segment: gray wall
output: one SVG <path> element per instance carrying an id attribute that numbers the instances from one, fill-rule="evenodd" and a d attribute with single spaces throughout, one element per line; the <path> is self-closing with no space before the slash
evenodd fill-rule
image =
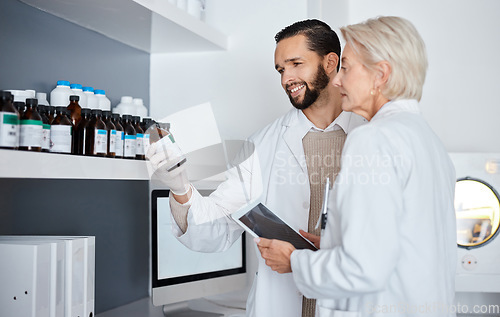
<path id="1" fill-rule="evenodd" d="M 149 236 L 149 222 L 148 181 L 67 180 L 13 179 L 0 179 L 0 234 L 96 235 L 96 313 L 101 312 L 148 296 Z M 14 0 L 0 0 L 0 89 L 30 89 L 50 93 L 58 80 L 64 79 L 72 82 L 104 89 L 114 107 L 122 95 L 130 95 L 144 99 L 145 104 L 149 106 L 149 77 L 150 59 L 149 54 L 139 51 Z"/>

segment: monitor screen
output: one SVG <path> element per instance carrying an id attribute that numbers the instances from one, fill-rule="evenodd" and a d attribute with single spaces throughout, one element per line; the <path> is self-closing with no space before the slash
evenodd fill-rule
<path id="1" fill-rule="evenodd" d="M 245 286 L 245 246 L 244 235 L 226 251 L 217 253 L 206 253 L 192 251 L 178 241 L 172 232 L 172 220 L 169 203 L 169 190 L 153 190 L 151 194 L 152 226 L 152 271 L 153 303 L 157 305 L 163 305 L 231 291 Z M 201 196 L 208 196 L 211 191 L 199 190 Z M 239 276 L 239 281 L 231 280 L 231 276 Z M 208 285 L 213 282 L 216 285 Z M 190 289 L 182 289 L 186 286 Z M 209 290 L 212 294 L 204 291 Z"/>

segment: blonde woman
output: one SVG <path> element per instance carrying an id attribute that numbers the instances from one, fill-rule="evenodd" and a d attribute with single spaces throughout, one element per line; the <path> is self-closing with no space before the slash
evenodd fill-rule
<path id="1" fill-rule="evenodd" d="M 262 239 L 257 241 L 262 256 L 272 269 L 281 273 L 292 272 L 295 283 L 304 296 L 318 299 L 316 316 L 455 316 L 453 305 L 456 256 L 456 236 L 454 206 L 455 171 L 445 148 L 421 115 L 419 107 L 427 66 L 425 46 L 419 34 L 409 21 L 398 17 L 380 17 L 341 28 L 346 44 L 342 57 L 342 68 L 332 83 L 339 88 L 342 98 L 342 109 L 364 116 L 370 122 L 354 130 L 347 138 L 343 152 L 340 171 L 331 194 L 326 227 L 319 252 L 296 250 L 287 242 Z"/>

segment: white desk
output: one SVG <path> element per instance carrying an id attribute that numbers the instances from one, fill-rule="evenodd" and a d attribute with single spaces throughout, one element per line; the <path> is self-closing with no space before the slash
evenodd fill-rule
<path id="1" fill-rule="evenodd" d="M 153 306 L 149 297 L 96 315 L 96 317 L 164 317 L 162 307 L 157 307 Z M 197 300 L 189 301 L 189 307 L 194 310 L 223 314 L 224 317 L 245 317 L 245 311 L 241 308 L 245 306 L 245 302 L 227 302 L 220 300 L 210 300 L 201 299 Z"/>

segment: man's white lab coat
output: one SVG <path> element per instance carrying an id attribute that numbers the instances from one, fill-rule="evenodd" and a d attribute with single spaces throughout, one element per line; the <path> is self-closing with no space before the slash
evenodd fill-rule
<path id="1" fill-rule="evenodd" d="M 217 190 L 208 197 L 202 198 L 199 193 L 194 192 L 188 214 L 188 229 L 184 235 L 178 228 L 174 228 L 174 233 L 182 243 L 191 249 L 206 252 L 214 252 L 226 250 L 241 234 L 243 230 L 228 215 L 242 207 L 246 201 L 245 194 L 251 200 L 261 197 L 264 204 L 297 230 L 307 230 L 310 200 L 310 188 L 302 139 L 313 126 L 301 111 L 294 109 L 248 139 L 255 147 L 254 156 L 251 144 L 246 147 L 246 153 L 241 154 L 249 158 L 241 166 L 242 182 L 235 168 L 228 173 L 228 180 L 221 184 Z M 247 303 L 247 317 L 301 317 L 302 295 L 295 285 L 291 273 L 281 275 L 273 271 L 266 265 L 256 247 L 259 261 L 258 270 Z M 363 119 L 357 115 L 343 112 L 330 127 L 338 124 L 346 133 L 363 123 Z M 246 193 L 242 190 L 244 182 Z"/>
<path id="2" fill-rule="evenodd" d="M 368 123 L 349 134 L 343 151 L 341 169 L 331 194 L 326 228 L 321 241 L 321 249 L 315 253 L 301 250 L 294 251 L 291 258 L 293 276 L 298 288 L 305 296 L 319 299 L 317 303 L 317 317 L 400 316 L 423 316 L 434 317 L 453 316 L 454 285 L 456 262 L 456 231 L 454 205 L 455 172 L 451 161 L 443 145 L 419 113 L 417 100 L 400 100 L 385 104 Z"/>

